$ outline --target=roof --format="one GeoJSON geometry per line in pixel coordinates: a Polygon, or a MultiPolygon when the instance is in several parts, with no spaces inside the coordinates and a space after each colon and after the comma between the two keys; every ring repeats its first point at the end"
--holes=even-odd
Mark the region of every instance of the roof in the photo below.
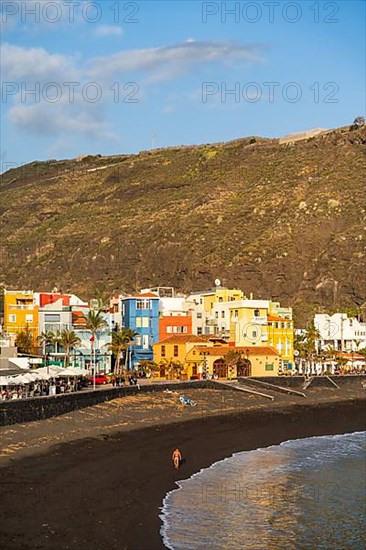
{"type": "Polygon", "coordinates": [[[287,321],[289,322],[293,320],[273,315],[268,314],[267,316],[267,320],[271,322],[276,321],[283,322],[287,321]]]}
{"type": "Polygon", "coordinates": [[[280,356],[277,351],[273,348],[269,347],[251,346],[242,347],[230,346],[217,346],[213,347],[195,346],[195,350],[201,353],[205,352],[209,355],[216,356],[223,356],[232,351],[240,353],[248,354],[248,357],[255,355],[265,355],[280,356]]]}
{"type": "Polygon", "coordinates": [[[73,311],[72,314],[72,324],[75,325],[81,325],[85,326],[86,320],[85,322],[85,318],[83,312],[79,311],[73,311]]]}
{"type": "Polygon", "coordinates": [[[207,334],[205,335],[201,335],[201,338],[206,341],[217,341],[227,344],[227,339],[225,339],[219,336],[211,334],[207,335],[207,334]]]}
{"type": "Polygon", "coordinates": [[[137,299],[152,298],[159,299],[159,296],[156,294],[152,293],[148,292],[150,293],[145,293],[141,294],[126,296],[121,299],[124,300],[133,299],[137,299]]]}
{"type": "Polygon", "coordinates": [[[201,337],[196,335],[178,334],[175,334],[166,338],[159,342],[157,344],[175,343],[179,344],[190,343],[190,342],[195,343],[203,343],[207,340],[201,337]]]}

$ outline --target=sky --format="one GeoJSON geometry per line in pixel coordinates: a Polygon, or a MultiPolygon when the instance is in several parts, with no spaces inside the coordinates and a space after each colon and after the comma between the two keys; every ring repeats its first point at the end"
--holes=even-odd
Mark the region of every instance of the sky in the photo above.
{"type": "Polygon", "coordinates": [[[71,158],[87,154],[109,155],[131,153],[158,147],[221,142],[248,136],[277,137],[311,128],[330,128],[350,124],[356,116],[365,116],[365,2],[348,0],[334,2],[321,0],[220,2],[191,0],[137,1],[1,0],[1,171],[36,160],[71,158]]]}

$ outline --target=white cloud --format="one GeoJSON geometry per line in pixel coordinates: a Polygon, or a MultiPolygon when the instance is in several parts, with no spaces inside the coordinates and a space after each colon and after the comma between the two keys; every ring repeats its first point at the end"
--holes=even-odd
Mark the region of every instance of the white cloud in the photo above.
{"type": "Polygon", "coordinates": [[[123,28],[116,25],[98,25],[94,32],[94,35],[98,37],[115,36],[122,36],[123,32],[123,28]]]}
{"type": "Polygon", "coordinates": [[[78,76],[78,72],[75,67],[72,59],[60,54],[51,54],[42,48],[26,48],[6,43],[1,46],[1,69],[2,79],[12,79],[16,80],[29,78],[38,79],[46,79],[49,81],[56,79],[65,78],[69,79],[78,76]]]}
{"type": "MultiPolygon", "coordinates": [[[[156,80],[170,80],[196,68],[199,64],[204,65],[215,63],[222,65],[236,63],[260,63],[260,50],[258,46],[227,42],[205,42],[190,41],[172,46],[120,51],[108,56],[85,59],[49,52],[43,48],[27,48],[7,43],[2,46],[1,71],[3,82],[13,82],[21,88],[24,84],[27,90],[33,90],[38,82],[42,91],[51,83],[58,83],[63,95],[57,102],[52,102],[41,93],[39,101],[35,102],[30,93],[24,98],[19,95],[9,95],[8,119],[17,128],[39,135],[83,134],[114,139],[115,136],[106,125],[104,120],[105,106],[113,101],[112,84],[122,78],[124,82],[135,80],[146,85],[138,93],[138,101],[146,91],[147,83],[156,80]],[[83,86],[90,81],[95,81],[103,93],[97,103],[92,103],[83,91],[83,86]],[[69,92],[64,83],[77,83],[74,94],[74,98],[71,102],[69,92]]],[[[172,107],[168,104],[163,112],[168,115],[172,112],[172,107]]],[[[124,90],[125,95],[133,90],[124,90]]]]}
{"type": "Polygon", "coordinates": [[[115,139],[116,135],[108,128],[103,119],[100,105],[93,105],[92,107],[80,109],[80,106],[76,105],[66,104],[61,102],[56,104],[42,103],[31,105],[25,105],[21,104],[12,106],[9,111],[9,119],[12,124],[21,130],[43,136],[48,135],[50,136],[55,135],[59,136],[65,134],[82,134],[107,139],[115,139]]]}
{"type": "Polygon", "coordinates": [[[190,69],[199,64],[218,62],[225,64],[235,61],[257,63],[261,61],[259,46],[241,44],[234,42],[205,42],[190,41],[172,46],[133,50],[124,50],[108,56],[97,57],[91,60],[91,69],[90,74],[97,78],[105,78],[122,73],[141,71],[152,74],[154,79],[161,80],[173,78],[186,72],[190,69]]]}

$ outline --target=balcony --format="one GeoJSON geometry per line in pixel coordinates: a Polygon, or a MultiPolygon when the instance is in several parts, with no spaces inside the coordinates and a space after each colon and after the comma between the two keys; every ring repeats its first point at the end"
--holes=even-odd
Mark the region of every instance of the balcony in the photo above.
{"type": "Polygon", "coordinates": [[[18,305],[13,304],[15,305],[9,305],[9,309],[11,310],[15,310],[20,311],[18,310],[27,311],[33,311],[35,307],[34,305],[22,305],[16,304],[18,305]]]}
{"type": "Polygon", "coordinates": [[[252,324],[265,325],[267,324],[267,317],[265,316],[261,316],[255,317],[256,316],[252,317],[250,321],[252,324]]]}

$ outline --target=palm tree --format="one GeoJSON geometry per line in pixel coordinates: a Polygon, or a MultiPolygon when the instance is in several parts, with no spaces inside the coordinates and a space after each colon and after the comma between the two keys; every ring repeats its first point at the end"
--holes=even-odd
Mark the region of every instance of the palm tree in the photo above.
{"type": "Polygon", "coordinates": [[[32,332],[27,325],[25,329],[21,330],[17,335],[15,340],[15,344],[18,349],[21,353],[30,354],[33,348],[33,336],[32,332]]]}
{"type": "Polygon", "coordinates": [[[120,373],[120,362],[122,355],[123,351],[128,349],[137,333],[129,329],[122,328],[118,332],[114,330],[111,334],[112,342],[108,345],[110,351],[116,356],[114,371],[120,373]]]}
{"type": "Polygon", "coordinates": [[[91,309],[86,316],[84,315],[83,317],[85,321],[85,326],[86,330],[90,331],[92,336],[90,340],[91,342],[91,349],[93,365],[93,370],[95,375],[95,339],[97,332],[108,325],[106,321],[102,315],[102,310],[94,311],[96,310],[91,309]]]}
{"type": "Polygon", "coordinates": [[[316,356],[318,349],[318,342],[320,338],[320,334],[315,326],[313,320],[308,326],[306,330],[305,341],[305,349],[306,357],[308,362],[311,366],[311,371],[314,364],[314,356],[316,356]]]}
{"type": "Polygon", "coordinates": [[[43,351],[44,361],[44,365],[46,365],[46,357],[47,359],[46,350],[47,346],[55,344],[55,343],[57,339],[55,333],[51,331],[46,331],[41,333],[41,334],[37,339],[42,347],[43,351]]]}
{"type": "Polygon", "coordinates": [[[159,371],[159,365],[153,361],[147,360],[145,359],[140,361],[139,366],[139,370],[147,376],[150,376],[156,372],[159,371]]]}
{"type": "Polygon", "coordinates": [[[61,334],[57,341],[61,346],[65,348],[66,351],[65,356],[65,360],[64,364],[66,368],[69,363],[70,351],[74,348],[80,345],[81,341],[74,331],[66,329],[64,329],[61,334]]]}

